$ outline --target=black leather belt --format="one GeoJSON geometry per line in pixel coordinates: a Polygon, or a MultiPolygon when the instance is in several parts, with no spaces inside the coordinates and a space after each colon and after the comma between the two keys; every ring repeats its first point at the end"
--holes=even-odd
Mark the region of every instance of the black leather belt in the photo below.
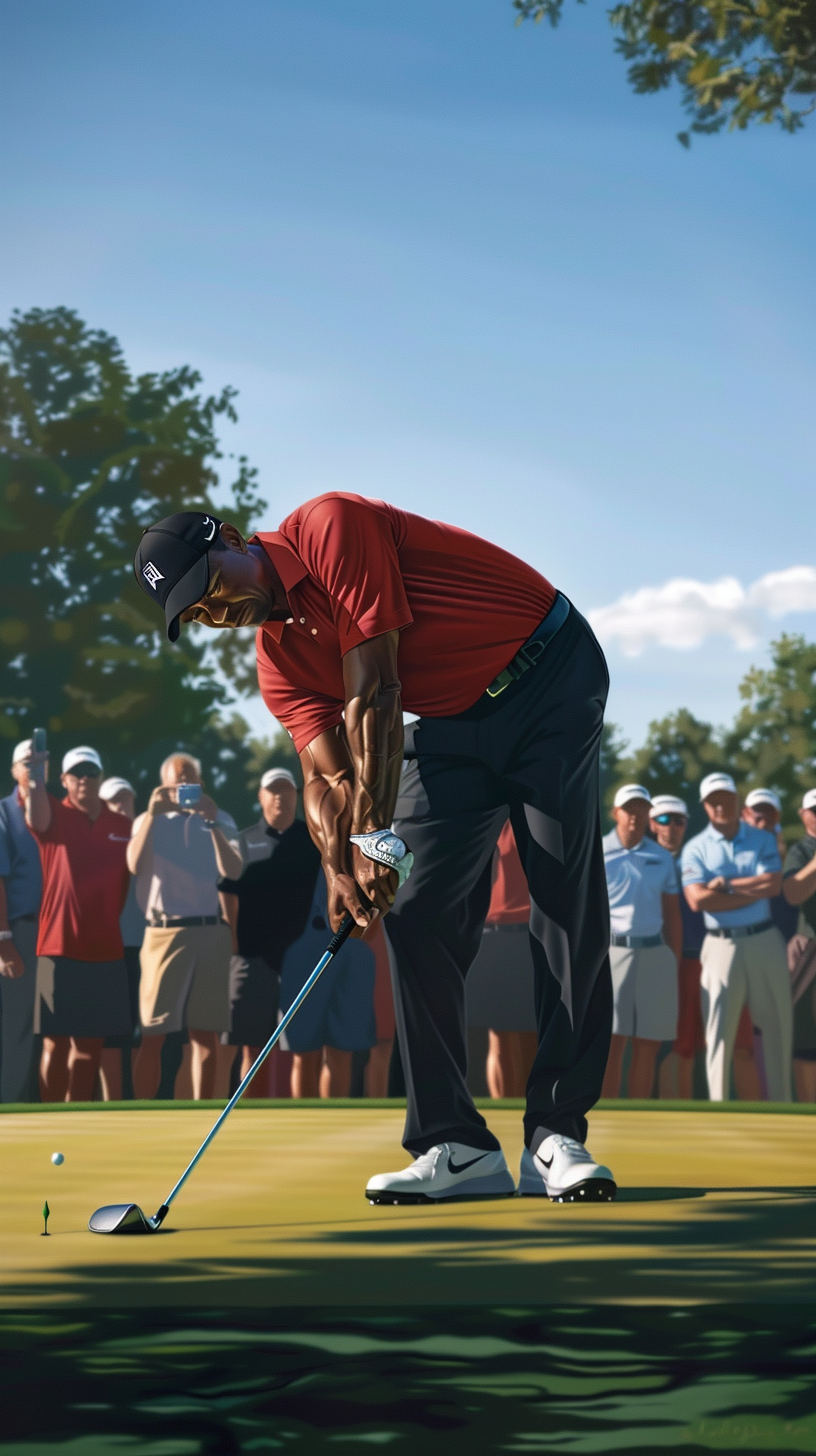
{"type": "Polygon", "coordinates": [[[646,936],[611,934],[610,939],[610,945],[615,947],[638,948],[651,948],[664,944],[662,933],[652,935],[646,936]]]}
{"type": "Polygon", "coordinates": [[[758,924],[725,928],[708,929],[707,934],[722,938],[738,939],[758,934],[772,928],[774,923],[771,918],[758,924]]]}
{"type": "Polygon", "coordinates": [[[485,691],[488,698],[495,699],[532,667],[536,666],[548,643],[565,623],[570,610],[570,603],[559,591],[550,610],[539,626],[523,645],[506,668],[501,671],[485,691]]]}
{"type": "Polygon", "coordinates": [[[152,928],[181,928],[207,926],[213,926],[221,923],[220,916],[169,917],[152,912],[149,923],[152,928]]]}

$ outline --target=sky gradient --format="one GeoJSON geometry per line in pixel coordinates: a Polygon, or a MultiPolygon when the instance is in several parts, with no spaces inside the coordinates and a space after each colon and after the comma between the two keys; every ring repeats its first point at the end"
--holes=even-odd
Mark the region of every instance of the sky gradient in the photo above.
{"type": "Polygon", "coordinates": [[[137,370],[195,364],[210,387],[237,386],[240,421],[224,438],[259,466],[269,528],[300,500],[332,488],[355,490],[473,529],[530,560],[589,613],[612,609],[626,593],[644,592],[644,621],[683,595],[665,585],[678,577],[692,583],[698,645],[666,646],[686,629],[605,637],[612,678],[610,715],[637,742],[650,719],[682,705],[717,722],[734,713],[739,679],[781,629],[816,633],[816,585],[800,575],[798,593],[750,595],[751,585],[799,566],[813,573],[815,133],[787,137],[766,129],[696,141],[688,153],[674,139],[684,122],[677,95],[632,96],[603,9],[569,3],[561,29],[514,25],[509,0],[350,0],[286,5],[264,0],[111,6],[98,0],[27,0],[25,7],[3,0],[0,87],[4,134],[1,310],[64,304],[117,335],[137,370]],[[716,611],[720,579],[732,578],[748,602],[749,630],[738,637],[716,611]]]}

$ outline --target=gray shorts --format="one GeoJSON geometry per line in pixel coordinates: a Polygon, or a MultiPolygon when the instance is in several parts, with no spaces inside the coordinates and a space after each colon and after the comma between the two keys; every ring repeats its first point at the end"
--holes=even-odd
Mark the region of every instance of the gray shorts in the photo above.
{"type": "Polygon", "coordinates": [[[527,925],[485,928],[479,953],[469,971],[465,983],[468,1026],[488,1028],[498,1032],[511,1031],[524,1032],[537,1030],[534,997],[534,968],[527,925]]]}
{"type": "Polygon", "coordinates": [[[614,1000],[613,1035],[633,1036],[656,1041],[674,1040],[677,1033],[678,1009],[678,972],[676,959],[669,947],[664,944],[640,948],[610,947],[610,960],[614,1000]]]}
{"type": "Polygon", "coordinates": [[[81,1038],[100,1038],[129,1035],[132,1031],[125,960],[87,962],[69,958],[39,956],[37,963],[37,979],[34,1015],[34,1031],[47,1037],[70,1036],[81,1038]]]}

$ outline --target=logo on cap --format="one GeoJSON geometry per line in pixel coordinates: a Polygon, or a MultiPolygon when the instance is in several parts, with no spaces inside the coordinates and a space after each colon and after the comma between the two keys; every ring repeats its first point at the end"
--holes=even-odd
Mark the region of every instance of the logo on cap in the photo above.
{"type": "Polygon", "coordinates": [[[164,579],[163,575],[151,561],[147,561],[149,562],[144,566],[142,574],[154,591],[156,591],[158,582],[164,579]]]}
{"type": "Polygon", "coordinates": [[[202,523],[204,529],[208,526],[212,527],[211,528],[208,535],[205,529],[205,539],[209,542],[213,540],[214,538],[216,527],[216,523],[207,516],[202,523]]]}

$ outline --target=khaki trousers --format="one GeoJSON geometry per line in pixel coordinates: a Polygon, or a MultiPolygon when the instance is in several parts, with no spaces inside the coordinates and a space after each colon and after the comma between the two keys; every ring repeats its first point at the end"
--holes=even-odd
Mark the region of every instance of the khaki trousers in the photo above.
{"type": "Polygon", "coordinates": [[[701,1001],[706,1040],[706,1067],[710,1100],[715,1101],[728,1100],[733,1050],[742,1008],[747,1001],[752,1021],[761,1031],[769,1096],[772,1101],[791,1101],[792,1003],[784,940],[775,926],[755,935],[734,939],[707,934],[702,947],[701,1001]]]}

